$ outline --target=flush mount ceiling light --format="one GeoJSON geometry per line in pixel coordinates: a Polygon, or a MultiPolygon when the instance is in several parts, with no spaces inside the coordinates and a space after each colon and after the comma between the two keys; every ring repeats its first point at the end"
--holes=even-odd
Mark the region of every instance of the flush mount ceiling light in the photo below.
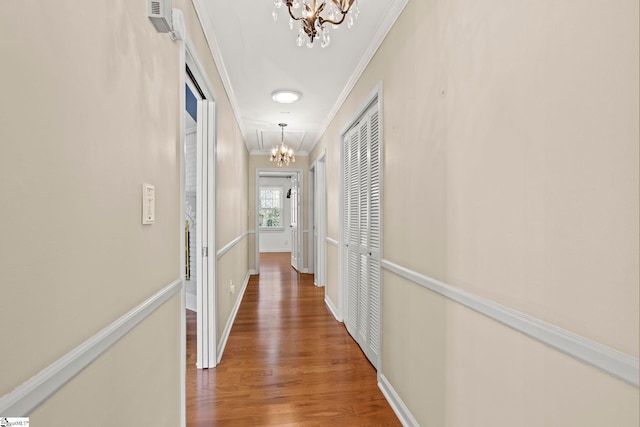
{"type": "Polygon", "coordinates": [[[272,99],[276,102],[286,104],[293,103],[297,101],[301,98],[302,94],[299,92],[291,90],[277,90],[272,93],[272,99]]]}
{"type": "Polygon", "coordinates": [[[292,149],[287,146],[284,142],[284,128],[288,125],[285,123],[279,123],[280,128],[281,126],[282,132],[281,143],[275,147],[271,151],[271,156],[270,161],[275,162],[278,167],[289,166],[289,164],[295,162],[295,157],[292,149]]]}
{"type": "Polygon", "coordinates": [[[324,0],[319,2],[316,0],[302,0],[302,10],[297,17],[292,9],[299,9],[301,5],[299,0],[274,0],[274,6],[272,14],[274,20],[277,20],[278,16],[277,9],[281,8],[283,4],[287,7],[289,15],[289,27],[293,30],[294,21],[299,21],[301,24],[298,30],[298,35],[296,43],[300,48],[304,43],[304,32],[308,37],[306,44],[309,49],[314,46],[313,41],[317,38],[321,39],[321,47],[327,47],[330,42],[329,29],[325,27],[325,23],[329,23],[335,29],[347,19],[347,24],[348,28],[353,27],[354,19],[358,17],[359,11],[357,0],[324,0]]]}

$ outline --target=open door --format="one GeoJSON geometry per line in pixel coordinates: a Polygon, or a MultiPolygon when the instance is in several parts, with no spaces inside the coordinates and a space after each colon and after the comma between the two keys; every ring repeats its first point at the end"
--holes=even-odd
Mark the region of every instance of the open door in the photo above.
{"type": "Polygon", "coordinates": [[[325,286],[326,282],[326,187],[326,182],[325,175],[326,169],[325,156],[323,156],[316,163],[314,179],[314,190],[313,194],[314,200],[313,206],[314,212],[313,218],[314,248],[314,281],[316,286],[325,286]]]}
{"type": "Polygon", "coordinates": [[[303,224],[300,218],[300,208],[299,204],[300,184],[299,174],[297,173],[293,175],[291,182],[291,192],[290,196],[291,202],[291,222],[290,226],[291,232],[291,266],[298,271],[300,271],[302,267],[301,256],[300,231],[299,227],[303,224]]]}
{"type": "Polygon", "coordinates": [[[215,274],[214,265],[215,259],[214,222],[215,178],[214,143],[215,131],[214,127],[215,119],[215,102],[204,100],[199,100],[197,106],[197,114],[199,118],[197,125],[197,162],[196,173],[197,185],[196,214],[199,219],[196,238],[197,274],[197,367],[201,369],[215,367],[217,358],[216,350],[215,299],[215,274]]]}

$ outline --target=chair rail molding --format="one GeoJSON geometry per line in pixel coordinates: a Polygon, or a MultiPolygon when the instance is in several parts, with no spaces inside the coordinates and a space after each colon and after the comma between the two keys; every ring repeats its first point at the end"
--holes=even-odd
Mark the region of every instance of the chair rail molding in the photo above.
{"type": "Polygon", "coordinates": [[[325,237],[327,243],[328,243],[336,247],[339,247],[339,242],[327,236],[328,237],[325,237]]]}
{"type": "Polygon", "coordinates": [[[633,357],[554,325],[547,323],[540,319],[525,314],[457,288],[394,263],[383,259],[382,268],[441,295],[501,323],[567,355],[601,370],[636,387],[639,387],[639,360],[633,357]]]}
{"type": "Polygon", "coordinates": [[[133,309],[53,363],[0,399],[0,414],[8,414],[19,417],[27,416],[116,343],[129,332],[175,295],[179,295],[183,288],[183,280],[179,278],[172,282],[133,309]]]}
{"type": "Polygon", "coordinates": [[[243,239],[249,235],[251,233],[248,231],[246,231],[240,235],[226,245],[224,247],[217,251],[216,256],[217,259],[219,259],[230,250],[238,243],[243,239]]]}

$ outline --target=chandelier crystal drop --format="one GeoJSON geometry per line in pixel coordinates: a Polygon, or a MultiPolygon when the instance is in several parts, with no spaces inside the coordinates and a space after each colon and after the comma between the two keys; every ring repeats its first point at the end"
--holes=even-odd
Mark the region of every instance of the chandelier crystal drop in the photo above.
{"type": "Polygon", "coordinates": [[[330,24],[335,29],[346,20],[348,29],[352,27],[359,14],[358,0],[302,0],[301,4],[299,0],[274,0],[274,5],[272,15],[275,21],[278,17],[278,11],[283,5],[287,8],[289,15],[289,26],[292,30],[294,21],[300,21],[299,31],[296,40],[296,45],[300,47],[305,44],[308,48],[313,48],[315,39],[320,39],[322,49],[326,47],[330,44],[329,28],[324,24],[330,24]],[[303,33],[309,38],[305,43],[303,33]],[[302,5],[302,10],[298,12],[294,9],[299,9],[302,5]]]}
{"type": "Polygon", "coordinates": [[[287,146],[284,142],[284,128],[288,125],[285,123],[278,123],[282,130],[281,143],[279,144],[271,150],[271,154],[270,161],[275,162],[278,167],[289,166],[290,164],[295,162],[295,156],[293,150],[287,146]]]}

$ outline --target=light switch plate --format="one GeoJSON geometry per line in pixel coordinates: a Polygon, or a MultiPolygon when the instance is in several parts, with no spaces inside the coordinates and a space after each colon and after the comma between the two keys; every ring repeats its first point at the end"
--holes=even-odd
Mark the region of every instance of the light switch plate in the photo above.
{"type": "Polygon", "coordinates": [[[142,184],[142,224],[153,224],[155,221],[155,189],[154,185],[148,184],[142,184]]]}

